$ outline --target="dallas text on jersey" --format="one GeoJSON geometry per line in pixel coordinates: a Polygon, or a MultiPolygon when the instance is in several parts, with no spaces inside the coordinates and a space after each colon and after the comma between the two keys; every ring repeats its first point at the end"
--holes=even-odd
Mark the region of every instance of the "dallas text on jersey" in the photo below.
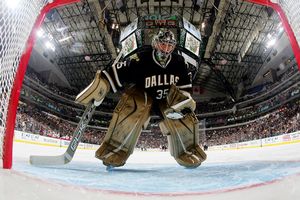
{"type": "Polygon", "coordinates": [[[145,78],[145,88],[153,87],[157,86],[170,85],[174,84],[175,86],[179,79],[179,77],[171,74],[164,74],[162,75],[155,75],[148,77],[145,78]]]}

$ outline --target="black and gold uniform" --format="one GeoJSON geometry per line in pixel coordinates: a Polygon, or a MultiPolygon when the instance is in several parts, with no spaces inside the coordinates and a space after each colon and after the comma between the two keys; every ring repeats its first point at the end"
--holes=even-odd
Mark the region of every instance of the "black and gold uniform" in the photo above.
{"type": "Polygon", "coordinates": [[[99,148],[96,152],[96,157],[103,161],[104,165],[116,167],[124,165],[126,161],[133,151],[143,127],[146,128],[150,118],[150,111],[159,110],[162,120],[159,125],[163,134],[168,137],[168,141],[170,153],[180,165],[193,168],[198,166],[206,159],[206,155],[199,145],[199,126],[197,118],[194,113],[195,107],[195,103],[188,91],[192,86],[191,76],[187,69],[185,61],[183,57],[173,52],[176,45],[176,41],[172,32],[168,30],[160,30],[158,34],[153,37],[152,44],[153,50],[145,52],[138,53],[123,61],[119,61],[119,55],[111,68],[97,73],[95,80],[82,92],[76,98],[77,102],[85,104],[92,99],[99,101],[104,98],[108,91],[111,89],[115,92],[120,88],[126,88],[118,104],[114,110],[112,119],[107,132],[99,148]]]}

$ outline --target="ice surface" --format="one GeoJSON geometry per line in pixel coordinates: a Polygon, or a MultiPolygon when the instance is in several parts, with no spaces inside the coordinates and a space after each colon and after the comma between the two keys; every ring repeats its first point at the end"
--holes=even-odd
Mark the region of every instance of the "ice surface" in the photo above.
{"type": "Polygon", "coordinates": [[[14,164],[12,170],[0,170],[0,200],[39,199],[71,199],[75,200],[80,199],[170,199],[229,199],[233,200],[238,199],[300,199],[300,144],[293,144],[281,146],[250,149],[223,151],[208,151],[208,159],[203,165],[196,169],[186,169],[178,165],[168,152],[135,152],[129,159],[126,166],[107,171],[100,161],[94,158],[94,151],[80,150],[76,153],[72,162],[66,165],[60,166],[39,167],[30,165],[28,161],[29,155],[58,155],[64,153],[64,149],[19,143],[15,143],[14,150],[14,164]]]}

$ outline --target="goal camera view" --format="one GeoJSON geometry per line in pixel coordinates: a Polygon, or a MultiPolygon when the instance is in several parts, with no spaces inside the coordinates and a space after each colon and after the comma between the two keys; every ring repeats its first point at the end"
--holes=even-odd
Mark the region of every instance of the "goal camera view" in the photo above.
{"type": "Polygon", "coordinates": [[[300,199],[300,154],[300,66],[299,0],[196,0],[185,1],[179,0],[162,1],[150,0],[101,0],[97,1],[89,0],[1,0],[0,5],[0,163],[0,198],[17,200],[32,199],[88,199],[202,199],[275,199],[300,199]]]}

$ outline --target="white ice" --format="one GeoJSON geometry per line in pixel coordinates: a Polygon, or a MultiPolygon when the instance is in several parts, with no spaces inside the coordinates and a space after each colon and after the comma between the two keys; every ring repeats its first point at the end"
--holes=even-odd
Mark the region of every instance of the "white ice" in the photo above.
{"type": "MultiPolygon", "coordinates": [[[[56,182],[35,177],[19,171],[13,168],[12,170],[0,170],[0,200],[67,200],[65,199],[74,200],[104,200],[106,199],[111,200],[120,199],[124,200],[149,199],[157,200],[162,199],[187,200],[194,199],[217,200],[223,199],[234,200],[242,199],[245,200],[268,200],[296,200],[300,199],[300,173],[296,174],[265,184],[261,184],[257,186],[253,186],[240,189],[220,191],[211,193],[206,193],[195,195],[162,195],[141,195],[112,192],[65,184],[61,184],[56,182]]],[[[300,143],[279,146],[239,150],[217,151],[207,151],[208,157],[206,163],[225,163],[245,161],[300,161],[300,143]]],[[[20,143],[14,143],[14,163],[27,161],[30,155],[58,155],[64,152],[65,149],[20,143]]],[[[163,163],[170,164],[175,162],[168,152],[135,152],[129,159],[127,163],[163,163]]],[[[94,158],[94,151],[86,150],[78,150],[75,155],[73,161],[84,162],[100,162],[94,158]]]]}

